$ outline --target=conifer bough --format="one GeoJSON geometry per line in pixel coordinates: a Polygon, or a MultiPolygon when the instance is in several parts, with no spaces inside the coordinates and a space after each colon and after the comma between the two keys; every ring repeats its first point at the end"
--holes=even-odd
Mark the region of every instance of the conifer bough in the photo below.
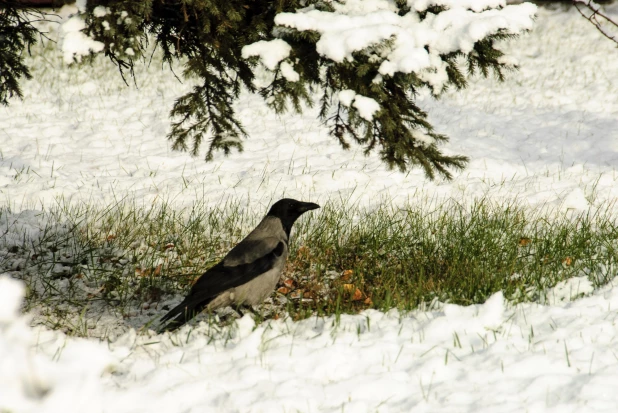
{"type": "Polygon", "coordinates": [[[31,23],[42,15],[31,9],[21,7],[17,1],[5,0],[0,0],[0,104],[8,105],[8,99],[14,97],[22,98],[22,92],[19,86],[20,79],[31,79],[30,71],[23,61],[22,52],[36,42],[38,31],[31,23]]]}
{"type": "Polygon", "coordinates": [[[271,109],[280,114],[291,108],[300,113],[304,105],[319,105],[319,117],[344,148],[349,148],[351,142],[361,145],[367,154],[375,149],[389,167],[405,171],[418,166],[423,168],[428,178],[433,179],[437,173],[451,179],[450,169],[462,169],[468,160],[465,156],[448,156],[438,146],[448,138],[434,131],[424,111],[416,104],[417,91],[426,86],[436,98],[449,87],[465,88],[468,76],[477,72],[486,77],[492,72],[501,81],[505,72],[516,67],[496,46],[496,41],[513,37],[532,28],[536,7],[528,3],[506,6],[506,0],[139,0],[88,0],[86,6],[81,0],[80,16],[85,22],[84,31],[118,67],[123,77],[132,75],[135,61],[150,58],[147,50],[151,41],[162,51],[164,62],[184,59],[183,77],[199,79],[191,91],[177,99],[171,111],[172,123],[168,138],[176,150],[189,150],[196,156],[204,140],[209,140],[205,160],[211,160],[215,151],[242,150],[242,141],[247,135],[232,106],[243,88],[261,95],[271,109]]]}

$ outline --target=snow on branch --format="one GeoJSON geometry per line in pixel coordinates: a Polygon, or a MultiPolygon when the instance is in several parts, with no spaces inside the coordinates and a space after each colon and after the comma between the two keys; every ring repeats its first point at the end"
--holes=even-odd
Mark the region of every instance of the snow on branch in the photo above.
{"type": "Polygon", "coordinates": [[[290,45],[282,39],[274,39],[269,41],[259,41],[243,47],[242,50],[242,56],[245,60],[250,57],[257,56],[262,64],[270,70],[275,70],[278,64],[289,56],[291,49],[290,45]]]}
{"type": "MultiPolygon", "coordinates": [[[[339,2],[329,2],[332,11],[319,10],[314,7],[308,7],[292,13],[280,13],[275,18],[275,23],[283,30],[293,29],[299,32],[318,33],[319,39],[315,45],[316,51],[323,57],[336,63],[355,62],[354,53],[369,55],[372,61],[380,63],[378,72],[380,76],[393,76],[397,73],[409,74],[414,73],[429,84],[435,92],[443,90],[449,79],[447,72],[448,67],[442,56],[454,53],[472,54],[476,43],[492,35],[501,34],[518,34],[532,28],[536,6],[529,3],[506,6],[505,0],[408,0],[409,11],[403,15],[394,2],[383,0],[348,0],[339,2]],[[427,8],[440,6],[442,11],[434,15],[427,8]]],[[[290,54],[289,45],[282,40],[276,39],[268,42],[262,41],[246,46],[243,50],[243,57],[257,55],[268,69],[272,70],[290,54]]]]}
{"type": "MultiPolygon", "coordinates": [[[[411,12],[401,16],[392,8],[392,3],[376,0],[350,0],[343,4],[333,3],[334,12],[327,12],[316,10],[292,13],[282,13],[276,16],[274,23],[301,31],[316,31],[322,35],[316,45],[317,51],[322,55],[336,62],[353,61],[352,54],[389,39],[393,39],[393,46],[379,56],[383,61],[379,72],[384,75],[391,75],[395,72],[407,73],[428,68],[439,69],[431,59],[430,54],[445,54],[460,50],[465,53],[470,52],[476,42],[501,30],[514,34],[531,29],[533,22],[532,17],[536,11],[536,6],[526,3],[519,5],[474,12],[454,1],[438,0],[431,3],[453,3],[453,6],[446,11],[437,15],[430,14],[421,22],[417,13],[411,12]],[[373,3],[371,7],[364,3],[373,3]]],[[[490,5],[497,2],[492,0],[463,1],[462,4],[483,4],[490,5]]],[[[416,0],[408,3],[426,3],[416,0]]]]}
{"type": "Polygon", "coordinates": [[[591,0],[573,0],[573,3],[580,14],[594,25],[600,33],[610,40],[618,44],[618,35],[614,33],[610,30],[611,26],[614,26],[614,30],[618,29],[618,22],[609,17],[600,7],[600,5],[591,0]],[[580,6],[581,3],[590,11],[589,15],[585,13],[580,6]]]}
{"type": "Polygon", "coordinates": [[[442,6],[447,8],[460,7],[472,10],[472,11],[479,12],[489,8],[493,8],[504,7],[506,4],[506,0],[408,0],[407,5],[417,11],[423,11],[432,6],[442,6]]]}
{"type": "Polygon", "coordinates": [[[63,57],[66,64],[70,64],[76,61],[81,61],[82,56],[86,56],[92,53],[96,53],[101,52],[104,48],[104,44],[89,37],[82,31],[86,28],[86,24],[79,15],[74,15],[62,24],[63,37],[62,44],[63,57]]]}
{"type": "Polygon", "coordinates": [[[358,110],[360,117],[368,121],[372,121],[374,113],[380,110],[380,106],[374,99],[363,96],[349,89],[347,89],[339,92],[339,100],[343,105],[348,107],[353,106],[358,110]]]}
{"type": "Polygon", "coordinates": [[[271,108],[281,113],[290,103],[299,112],[301,100],[310,106],[314,104],[314,96],[319,95],[320,117],[345,149],[351,140],[364,147],[366,155],[375,149],[383,161],[391,167],[405,171],[414,166],[421,166],[431,180],[438,173],[448,179],[452,177],[449,169],[462,169],[468,160],[464,155],[447,156],[437,147],[449,138],[434,131],[427,114],[415,102],[419,88],[427,88],[437,97],[450,86],[460,89],[467,87],[467,76],[479,73],[486,78],[492,71],[500,81],[504,79],[503,71],[517,68],[512,59],[501,51],[499,41],[532,29],[537,7],[532,4],[507,5],[505,0],[310,0],[300,9],[290,9],[274,16],[274,26],[270,32],[274,39],[262,40],[243,47],[242,57],[258,62],[270,72],[270,76],[259,76],[268,79],[266,86],[259,86],[257,75],[252,81],[271,108]]]}

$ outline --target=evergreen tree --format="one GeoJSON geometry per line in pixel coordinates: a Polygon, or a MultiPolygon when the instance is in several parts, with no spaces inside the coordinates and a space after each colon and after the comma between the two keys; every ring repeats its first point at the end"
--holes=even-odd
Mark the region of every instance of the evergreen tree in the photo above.
{"type": "Polygon", "coordinates": [[[0,104],[8,105],[8,99],[14,96],[21,98],[22,94],[19,84],[20,79],[30,79],[31,75],[28,68],[24,63],[23,58],[24,51],[37,41],[38,30],[32,25],[32,21],[43,18],[44,14],[40,13],[33,9],[24,6],[17,1],[0,0],[0,104]]]}
{"type": "MultiPolygon", "coordinates": [[[[182,58],[184,64],[183,77],[200,79],[193,90],[177,99],[171,111],[172,127],[168,137],[174,149],[189,150],[196,155],[205,140],[209,139],[206,160],[212,159],[215,151],[242,150],[242,139],[248,136],[232,107],[243,88],[261,95],[277,114],[292,109],[301,113],[303,105],[319,104],[319,116],[345,149],[352,141],[363,146],[367,153],[378,150],[382,160],[390,167],[405,171],[420,165],[430,179],[437,173],[447,178],[451,177],[450,169],[464,168],[467,157],[445,155],[438,147],[448,138],[434,131],[424,111],[416,104],[417,92],[427,86],[436,97],[449,87],[466,88],[466,74],[494,75],[503,81],[505,71],[515,67],[504,59],[495,41],[511,37],[529,28],[535,8],[529,5],[503,7],[492,0],[145,0],[89,0],[81,16],[86,22],[85,34],[104,45],[103,52],[117,66],[125,80],[132,75],[135,62],[148,59],[153,46],[161,50],[167,64],[182,58]],[[348,22],[372,22],[376,19],[380,22],[372,33],[368,26],[350,27],[350,44],[360,39],[363,47],[347,47],[342,59],[333,55],[327,39],[336,39],[337,33],[332,32],[348,22]],[[425,27],[427,32],[419,32],[415,52],[424,65],[414,69],[414,62],[402,55],[402,36],[409,36],[402,22],[410,28],[425,27]],[[266,70],[270,79],[264,84],[257,83],[255,72],[266,70]],[[462,20],[470,24],[456,33],[447,33],[462,20]],[[441,24],[446,24],[443,41],[434,36],[441,24]],[[420,40],[429,34],[426,44],[420,40]],[[392,29],[388,36],[379,34],[392,29]],[[331,23],[319,25],[320,19],[331,23]]],[[[14,80],[28,76],[27,68],[7,63],[14,80]]],[[[33,39],[25,30],[12,50],[17,51],[33,39]]],[[[11,94],[19,94],[15,81],[11,94]]],[[[10,16],[20,15],[12,9],[10,16]]]]}

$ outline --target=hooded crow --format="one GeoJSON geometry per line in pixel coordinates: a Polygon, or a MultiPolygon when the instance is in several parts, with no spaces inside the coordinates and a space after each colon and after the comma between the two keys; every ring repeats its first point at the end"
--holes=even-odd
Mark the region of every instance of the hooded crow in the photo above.
{"type": "Polygon", "coordinates": [[[217,264],[205,272],[196,282],[185,299],[161,318],[158,332],[171,331],[183,325],[204,309],[209,311],[230,305],[256,305],[261,303],[274,289],[279,279],[288,255],[288,246],[291,228],[295,221],[305,212],[319,208],[317,204],[285,198],[273,204],[269,211],[256,228],[237,245],[217,264]]]}

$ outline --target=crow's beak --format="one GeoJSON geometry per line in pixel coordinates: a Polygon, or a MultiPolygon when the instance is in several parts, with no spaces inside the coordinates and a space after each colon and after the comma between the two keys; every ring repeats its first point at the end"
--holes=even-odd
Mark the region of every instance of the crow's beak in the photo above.
{"type": "Polygon", "coordinates": [[[317,204],[308,202],[303,202],[300,206],[299,210],[304,213],[305,212],[316,209],[320,208],[321,207],[317,204]]]}

